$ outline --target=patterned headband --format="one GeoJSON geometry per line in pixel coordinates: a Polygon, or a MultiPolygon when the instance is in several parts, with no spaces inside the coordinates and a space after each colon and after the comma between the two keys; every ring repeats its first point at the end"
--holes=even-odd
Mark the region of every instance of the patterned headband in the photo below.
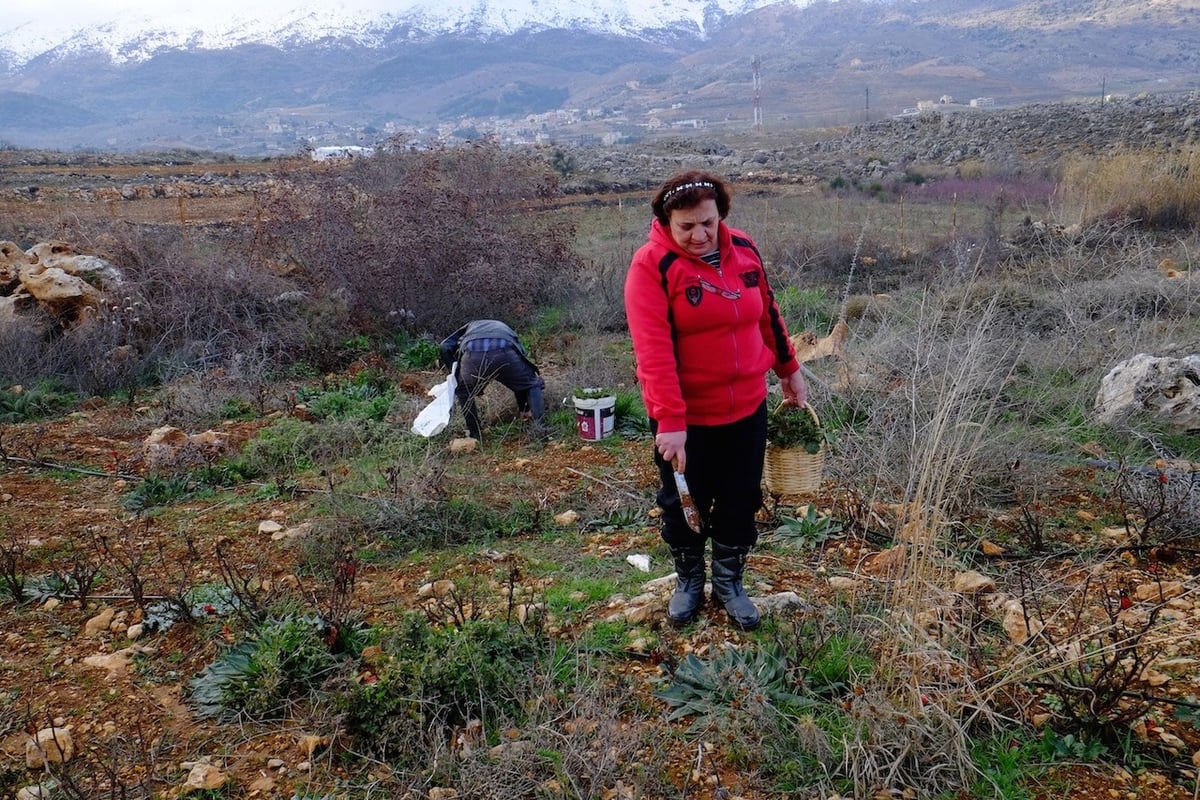
{"type": "Polygon", "coordinates": [[[694,181],[678,185],[667,191],[663,196],[662,202],[665,204],[671,197],[683,191],[696,188],[716,189],[715,184],[709,181],[694,181]]]}

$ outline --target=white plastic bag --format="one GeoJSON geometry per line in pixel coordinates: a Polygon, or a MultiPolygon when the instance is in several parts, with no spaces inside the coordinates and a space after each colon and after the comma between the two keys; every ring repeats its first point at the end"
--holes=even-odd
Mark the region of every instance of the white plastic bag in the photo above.
{"type": "Polygon", "coordinates": [[[443,431],[449,423],[453,408],[456,383],[455,375],[457,367],[457,362],[452,366],[450,374],[445,381],[429,389],[426,394],[435,398],[418,415],[414,421],[412,428],[413,432],[425,437],[431,437],[443,431]]]}

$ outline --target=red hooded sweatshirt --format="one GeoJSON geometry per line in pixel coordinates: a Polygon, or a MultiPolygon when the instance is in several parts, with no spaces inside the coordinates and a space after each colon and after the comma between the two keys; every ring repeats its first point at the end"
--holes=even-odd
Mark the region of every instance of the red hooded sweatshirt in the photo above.
{"type": "Polygon", "coordinates": [[[625,281],[625,305],[639,379],[648,416],[657,421],[660,433],[686,430],[687,425],[720,425],[735,422],[753,413],[766,397],[766,372],[772,369],[781,377],[787,377],[800,368],[754,242],[742,232],[720,223],[717,235],[722,264],[718,270],[676,244],[669,230],[656,219],[652,223],[648,240],[634,255],[625,281]]]}

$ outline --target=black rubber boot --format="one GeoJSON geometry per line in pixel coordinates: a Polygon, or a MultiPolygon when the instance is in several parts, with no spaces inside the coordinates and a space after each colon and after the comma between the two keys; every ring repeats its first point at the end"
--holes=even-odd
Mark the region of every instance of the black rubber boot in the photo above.
{"type": "Polygon", "coordinates": [[[696,547],[680,548],[671,547],[677,575],[676,589],[668,603],[668,617],[674,625],[681,626],[691,622],[697,615],[704,601],[704,591],[706,576],[703,540],[696,547]]]}
{"type": "Polygon", "coordinates": [[[744,590],[742,581],[745,563],[750,549],[729,547],[714,541],[712,563],[712,584],[714,600],[723,605],[732,624],[741,629],[748,631],[757,628],[760,622],[759,612],[744,590]]]}

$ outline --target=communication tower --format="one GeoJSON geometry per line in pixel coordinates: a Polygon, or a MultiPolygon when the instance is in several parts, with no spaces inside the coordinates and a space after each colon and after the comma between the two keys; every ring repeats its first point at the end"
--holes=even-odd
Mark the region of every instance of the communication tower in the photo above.
{"type": "Polygon", "coordinates": [[[753,87],[753,127],[757,129],[762,128],[761,85],[761,78],[760,69],[761,63],[759,58],[756,54],[752,59],[753,87]]]}

